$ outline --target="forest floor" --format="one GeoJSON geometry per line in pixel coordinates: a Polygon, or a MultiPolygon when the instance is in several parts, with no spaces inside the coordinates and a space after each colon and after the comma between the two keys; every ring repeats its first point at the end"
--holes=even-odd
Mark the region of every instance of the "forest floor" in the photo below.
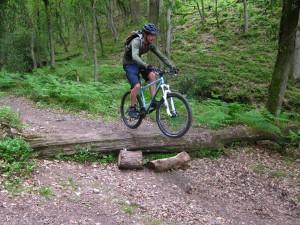
{"type": "MultiPolygon", "coordinates": [[[[37,159],[37,168],[31,176],[24,181],[24,189],[19,193],[12,193],[0,186],[0,212],[1,224],[150,224],[205,224],[214,225],[232,224],[259,225],[276,224],[292,225],[299,224],[300,218],[300,161],[289,159],[273,152],[266,146],[260,145],[232,147],[222,156],[216,159],[192,159],[189,169],[158,173],[146,169],[138,171],[120,171],[116,164],[102,164],[98,163],[82,164],[68,161],[37,159]]],[[[24,98],[14,97],[1,97],[0,104],[9,106],[20,115],[22,121],[28,125],[25,130],[32,133],[82,133],[107,134],[115,131],[134,132],[149,130],[158,132],[157,126],[148,121],[135,131],[130,131],[123,125],[121,121],[107,122],[100,119],[93,119],[85,113],[72,114],[57,110],[42,108],[38,108],[35,104],[24,98]]],[[[0,175],[0,182],[4,179],[0,175]]]]}

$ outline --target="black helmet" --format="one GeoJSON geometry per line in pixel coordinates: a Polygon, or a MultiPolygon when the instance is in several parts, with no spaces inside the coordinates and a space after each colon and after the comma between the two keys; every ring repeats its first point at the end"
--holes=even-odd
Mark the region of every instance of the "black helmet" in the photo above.
{"type": "Polygon", "coordinates": [[[159,31],[156,26],[152,23],[148,23],[144,25],[143,30],[144,32],[154,35],[156,35],[159,31]]]}

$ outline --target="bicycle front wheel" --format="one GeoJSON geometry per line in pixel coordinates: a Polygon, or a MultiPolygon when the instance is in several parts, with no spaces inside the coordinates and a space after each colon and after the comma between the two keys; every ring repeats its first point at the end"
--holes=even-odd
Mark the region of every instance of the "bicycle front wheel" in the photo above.
{"type": "Polygon", "coordinates": [[[165,103],[164,99],[161,100],[157,108],[156,114],[156,118],[158,126],[162,133],[169,137],[178,138],[184,135],[189,129],[191,125],[192,121],[192,114],[191,109],[187,101],[183,96],[178,93],[171,93],[167,95],[167,100],[165,103]]]}
{"type": "MultiPolygon", "coordinates": [[[[126,92],[128,93],[125,93],[122,99],[120,108],[121,114],[122,119],[126,126],[132,129],[136,129],[141,123],[143,119],[143,116],[141,115],[140,114],[138,118],[132,118],[128,115],[129,111],[130,103],[130,92],[126,92]]],[[[141,111],[142,105],[141,99],[138,95],[136,101],[136,106],[139,111],[141,111]]]]}

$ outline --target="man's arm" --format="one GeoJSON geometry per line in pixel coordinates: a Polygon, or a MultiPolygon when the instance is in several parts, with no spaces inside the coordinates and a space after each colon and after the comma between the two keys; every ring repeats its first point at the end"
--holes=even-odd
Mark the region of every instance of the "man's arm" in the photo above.
{"type": "Polygon", "coordinates": [[[151,45],[150,49],[162,62],[170,68],[175,67],[173,63],[154,45],[151,45]]]}
{"type": "Polygon", "coordinates": [[[139,66],[146,67],[148,66],[148,64],[144,62],[140,56],[139,57],[139,52],[140,42],[139,38],[134,38],[136,39],[133,39],[131,44],[132,50],[132,58],[139,66]]]}

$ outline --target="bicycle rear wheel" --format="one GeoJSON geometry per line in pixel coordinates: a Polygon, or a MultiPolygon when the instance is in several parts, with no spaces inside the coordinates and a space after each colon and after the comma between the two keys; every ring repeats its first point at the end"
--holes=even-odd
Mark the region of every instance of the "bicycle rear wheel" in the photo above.
{"type": "MultiPolygon", "coordinates": [[[[141,123],[143,119],[143,116],[140,114],[138,118],[132,118],[128,115],[129,111],[130,103],[130,92],[126,92],[128,93],[125,93],[122,99],[120,108],[121,114],[122,119],[126,126],[132,129],[136,129],[141,123]]],[[[137,96],[136,103],[137,109],[141,112],[142,107],[142,103],[140,98],[141,97],[137,96]]]]}
{"type": "Polygon", "coordinates": [[[157,108],[156,117],[157,123],[162,133],[169,137],[178,138],[184,135],[189,129],[191,125],[192,121],[192,113],[189,105],[186,99],[181,95],[177,93],[171,93],[167,95],[167,103],[162,99],[159,104],[157,108]],[[167,112],[167,105],[169,106],[170,112],[167,112]]]}

